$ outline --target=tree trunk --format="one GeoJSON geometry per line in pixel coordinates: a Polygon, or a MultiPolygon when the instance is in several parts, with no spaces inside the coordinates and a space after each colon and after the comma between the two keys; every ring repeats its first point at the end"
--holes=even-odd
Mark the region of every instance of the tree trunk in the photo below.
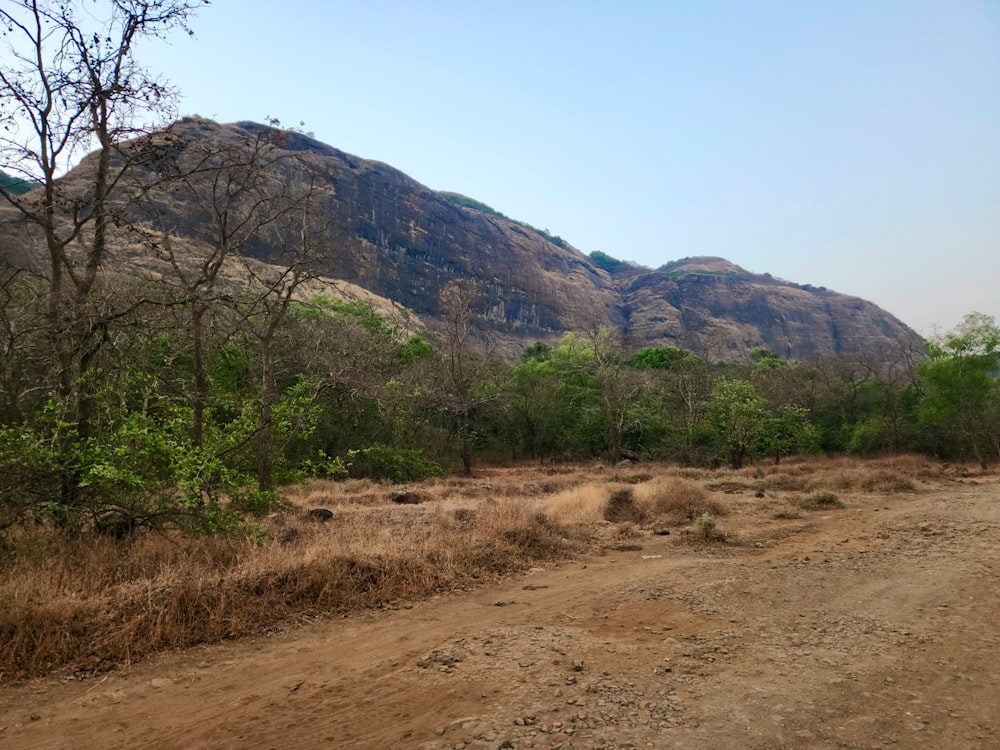
{"type": "Polygon", "coordinates": [[[275,399],[273,354],[270,340],[266,340],[262,342],[261,363],[261,411],[258,435],[258,461],[257,472],[258,492],[270,492],[273,488],[272,427],[272,412],[275,399]]]}
{"type": "Polygon", "coordinates": [[[204,415],[207,402],[208,390],[208,382],[204,359],[204,316],[207,311],[203,302],[195,302],[192,306],[191,316],[193,363],[195,387],[192,402],[193,413],[191,428],[191,439],[195,446],[201,447],[203,442],[204,424],[204,415]]]}

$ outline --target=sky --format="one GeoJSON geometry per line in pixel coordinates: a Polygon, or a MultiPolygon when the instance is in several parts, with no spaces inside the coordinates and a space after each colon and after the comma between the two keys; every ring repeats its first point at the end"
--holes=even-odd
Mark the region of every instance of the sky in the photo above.
{"type": "Polygon", "coordinates": [[[435,0],[214,0],[193,20],[193,39],[178,34],[136,50],[140,61],[178,86],[180,112],[227,122],[279,118],[346,152],[387,163],[432,189],[464,193],[507,215],[559,235],[586,254],[596,250],[653,268],[687,256],[718,255],[750,270],[859,296],[878,304],[926,336],[950,330],[973,310],[1000,318],[1000,0],[508,0],[502,3],[435,0]]]}

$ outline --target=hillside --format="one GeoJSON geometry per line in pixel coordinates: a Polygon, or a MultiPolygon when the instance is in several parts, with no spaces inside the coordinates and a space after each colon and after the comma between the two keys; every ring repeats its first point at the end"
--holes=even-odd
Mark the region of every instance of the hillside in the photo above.
{"type": "MultiPolygon", "coordinates": [[[[179,164],[192,154],[227,149],[247,139],[279,134],[282,151],[299,156],[317,186],[314,209],[322,216],[325,248],[315,268],[413,312],[432,333],[440,324],[439,292],[453,280],[473,280],[481,293],[480,310],[488,328],[514,344],[526,345],[538,340],[552,342],[568,331],[587,332],[604,324],[621,333],[631,348],[670,345],[694,350],[712,359],[738,359],[761,345],[786,358],[805,358],[847,353],[881,357],[885,348],[918,343],[920,337],[893,316],[865,300],[749,272],[720,258],[683,259],[652,270],[598,254],[588,257],[564,240],[507,217],[477,200],[455,193],[436,192],[386,164],[356,157],[303,135],[248,122],[224,125],[200,118],[185,118],[173,126],[164,147],[179,164]]],[[[210,218],[195,201],[163,189],[147,191],[146,199],[156,210],[131,214],[134,223],[155,223],[197,253],[211,235],[210,218]]],[[[282,249],[265,235],[248,242],[243,251],[265,262],[278,261],[282,249]]],[[[278,164],[282,184],[293,187],[306,179],[304,168],[278,164]]],[[[132,252],[129,267],[143,262],[132,252]]],[[[86,159],[77,171],[89,169],[86,159]]]]}

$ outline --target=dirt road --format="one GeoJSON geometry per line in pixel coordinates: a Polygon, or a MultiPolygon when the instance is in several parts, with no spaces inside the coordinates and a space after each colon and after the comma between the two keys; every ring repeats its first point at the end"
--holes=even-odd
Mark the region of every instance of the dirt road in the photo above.
{"type": "Polygon", "coordinates": [[[251,642],[200,648],[147,661],[133,668],[84,682],[51,678],[0,691],[0,746],[7,748],[418,748],[422,749],[751,748],[998,748],[1000,739],[1000,485],[995,477],[896,495],[849,495],[846,508],[778,520],[766,501],[740,500],[724,525],[739,537],[739,544],[694,544],[678,535],[643,534],[607,554],[569,562],[469,593],[460,592],[404,608],[311,625],[251,642]]]}

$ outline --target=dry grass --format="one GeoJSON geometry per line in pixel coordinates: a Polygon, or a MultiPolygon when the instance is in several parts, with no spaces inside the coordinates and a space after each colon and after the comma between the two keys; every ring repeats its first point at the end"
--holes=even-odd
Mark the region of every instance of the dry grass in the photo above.
{"type": "Polygon", "coordinates": [[[946,467],[925,457],[904,455],[879,459],[863,459],[848,457],[800,457],[788,459],[777,465],[760,464],[758,468],[745,468],[736,472],[717,472],[704,480],[710,489],[722,491],[748,491],[762,489],[771,492],[799,492],[824,490],[844,492],[910,492],[918,490],[921,482],[939,481],[947,477],[946,467]]]}
{"type": "Polygon", "coordinates": [[[668,474],[635,488],[636,504],[646,516],[664,521],[689,522],[706,513],[716,516],[726,514],[726,508],[716,500],[712,499],[703,485],[691,480],[668,474]]]}
{"type": "Polygon", "coordinates": [[[606,482],[589,482],[559,492],[544,501],[542,508],[546,516],[559,523],[571,526],[590,526],[604,521],[604,515],[608,505],[610,492],[606,482]]]}
{"type": "Polygon", "coordinates": [[[795,500],[795,504],[800,508],[807,510],[825,510],[845,507],[838,495],[830,491],[816,491],[795,500]]]}
{"type": "MultiPolygon", "coordinates": [[[[359,500],[357,488],[345,487],[345,494],[335,498],[330,487],[323,489],[322,505],[334,511],[329,523],[313,520],[299,507],[268,519],[262,530],[264,539],[146,535],[125,546],[99,536],[73,539],[50,527],[29,527],[7,536],[8,550],[0,566],[0,680],[16,679],[68,666],[80,671],[94,671],[131,661],[160,650],[250,635],[282,622],[412,600],[522,570],[536,562],[575,554],[587,541],[578,530],[575,535],[529,503],[500,498],[465,508],[453,502],[403,506],[359,500]]],[[[311,506],[320,499],[310,492],[299,497],[311,506]]]]}
{"type": "MultiPolygon", "coordinates": [[[[192,537],[146,534],[125,545],[94,535],[72,538],[45,525],[8,529],[0,540],[0,682],[65,668],[92,673],[161,650],[255,634],[269,628],[319,616],[385,606],[475,584],[524,569],[538,562],[573,555],[600,543],[620,544],[636,537],[651,523],[690,524],[689,539],[727,539],[711,522],[728,511],[774,513],[749,496],[763,485],[770,492],[802,493],[806,500],[833,493],[911,491],[924,482],[948,477],[943,468],[920,457],[907,456],[884,460],[828,459],[792,460],[763,468],[763,477],[752,467],[738,471],[687,469],[651,464],[619,470],[597,465],[485,469],[472,478],[439,479],[404,488],[362,480],[319,482],[286,490],[287,510],[277,513],[243,536],[192,537]],[[399,505],[390,499],[401,489],[417,492],[419,504],[399,505]],[[742,496],[734,501],[709,491],[708,487],[728,488],[742,496]],[[307,513],[316,507],[331,511],[326,522],[307,513]]],[[[793,503],[787,512],[794,519],[799,507],[793,503]]]]}

